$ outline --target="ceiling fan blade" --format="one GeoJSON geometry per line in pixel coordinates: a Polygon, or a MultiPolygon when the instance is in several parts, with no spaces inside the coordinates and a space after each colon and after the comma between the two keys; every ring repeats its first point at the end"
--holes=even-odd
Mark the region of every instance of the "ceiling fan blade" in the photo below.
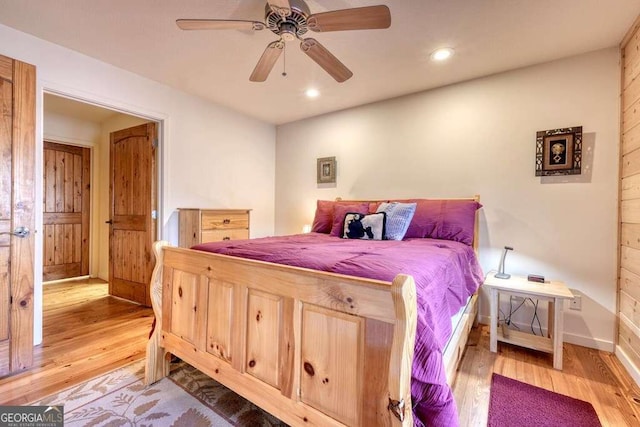
{"type": "Polygon", "coordinates": [[[255,67],[250,77],[250,81],[255,82],[264,82],[267,78],[284,48],[284,42],[281,40],[272,42],[268,45],[255,67]]]}
{"type": "Polygon", "coordinates": [[[178,27],[184,30],[206,30],[229,29],[252,30],[261,30],[265,28],[265,23],[257,21],[239,20],[204,19],[177,19],[176,23],[178,27]]]}
{"type": "Polygon", "coordinates": [[[381,29],[389,28],[391,24],[391,18],[389,8],[385,5],[374,6],[339,10],[315,14],[311,15],[307,20],[308,28],[316,32],[324,32],[348,30],[381,29]]]}
{"type": "Polygon", "coordinates": [[[268,0],[267,2],[273,11],[281,16],[285,17],[291,15],[291,6],[289,0],[268,0]]]}
{"type": "Polygon", "coordinates": [[[302,51],[306,53],[309,57],[319,65],[338,82],[343,82],[352,77],[353,73],[321,44],[314,39],[308,38],[302,41],[300,46],[302,51]]]}

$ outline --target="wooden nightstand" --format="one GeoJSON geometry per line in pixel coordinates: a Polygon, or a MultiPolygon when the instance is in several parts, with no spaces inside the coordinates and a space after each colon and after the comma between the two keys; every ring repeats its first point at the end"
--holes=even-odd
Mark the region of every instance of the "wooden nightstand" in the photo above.
{"type": "Polygon", "coordinates": [[[540,283],[528,281],[526,277],[512,276],[508,279],[499,279],[494,277],[496,271],[492,271],[487,274],[483,286],[489,289],[490,299],[490,352],[497,352],[497,343],[500,341],[553,354],[553,367],[562,371],[563,333],[563,300],[573,298],[573,295],[564,283],[559,281],[551,281],[540,283]],[[546,301],[548,301],[548,337],[539,336],[510,329],[506,337],[498,326],[498,314],[500,293],[546,301]]]}

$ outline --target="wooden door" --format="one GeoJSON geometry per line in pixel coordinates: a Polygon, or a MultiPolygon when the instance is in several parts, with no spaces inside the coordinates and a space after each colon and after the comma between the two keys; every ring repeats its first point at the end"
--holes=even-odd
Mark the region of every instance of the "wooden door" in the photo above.
{"type": "Polygon", "coordinates": [[[147,306],[151,305],[149,292],[150,280],[154,263],[152,244],[156,238],[156,187],[155,183],[156,169],[155,165],[156,123],[149,123],[111,133],[110,158],[110,195],[111,205],[110,228],[110,271],[109,284],[110,294],[140,303],[147,306]]]}
{"type": "Polygon", "coordinates": [[[30,368],[33,362],[33,329],[34,247],[35,153],[35,67],[0,55],[0,376],[30,368]],[[25,233],[15,232],[20,226],[30,231],[25,233]]]}
{"type": "Polygon", "coordinates": [[[90,150],[85,147],[77,147],[44,141],[44,166],[43,217],[44,238],[43,247],[43,281],[54,280],[89,275],[90,170],[90,150]]]}

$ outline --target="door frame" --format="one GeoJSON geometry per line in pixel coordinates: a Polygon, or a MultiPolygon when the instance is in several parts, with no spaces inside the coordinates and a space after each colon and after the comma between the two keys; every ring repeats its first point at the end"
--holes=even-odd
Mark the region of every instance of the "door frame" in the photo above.
{"type": "MultiPolygon", "coordinates": [[[[43,142],[44,138],[43,125],[43,98],[45,93],[71,99],[75,101],[142,118],[157,123],[157,131],[158,145],[156,149],[156,181],[157,185],[156,192],[158,211],[158,218],[156,222],[157,239],[162,239],[165,234],[163,223],[169,218],[165,208],[165,202],[168,197],[165,182],[165,166],[167,162],[167,151],[165,147],[165,139],[169,132],[170,121],[168,114],[131,105],[124,102],[49,82],[44,82],[36,80],[36,153],[35,166],[36,170],[35,191],[35,226],[34,287],[34,345],[42,344],[43,300],[43,284],[42,277],[43,255],[43,210],[42,206],[43,196],[43,142]]],[[[57,140],[50,136],[49,140],[57,140]]]]}

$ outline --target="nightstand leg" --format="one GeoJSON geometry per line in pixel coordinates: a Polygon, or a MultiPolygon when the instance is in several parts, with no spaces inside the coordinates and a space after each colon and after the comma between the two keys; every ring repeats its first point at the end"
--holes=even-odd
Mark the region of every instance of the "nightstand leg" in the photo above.
{"type": "Polygon", "coordinates": [[[497,337],[498,315],[499,293],[497,288],[491,288],[490,291],[490,352],[497,352],[497,337]]]}
{"type": "Polygon", "coordinates": [[[553,365],[555,369],[562,370],[563,358],[563,300],[559,298],[554,298],[554,315],[553,330],[553,365]]]}

